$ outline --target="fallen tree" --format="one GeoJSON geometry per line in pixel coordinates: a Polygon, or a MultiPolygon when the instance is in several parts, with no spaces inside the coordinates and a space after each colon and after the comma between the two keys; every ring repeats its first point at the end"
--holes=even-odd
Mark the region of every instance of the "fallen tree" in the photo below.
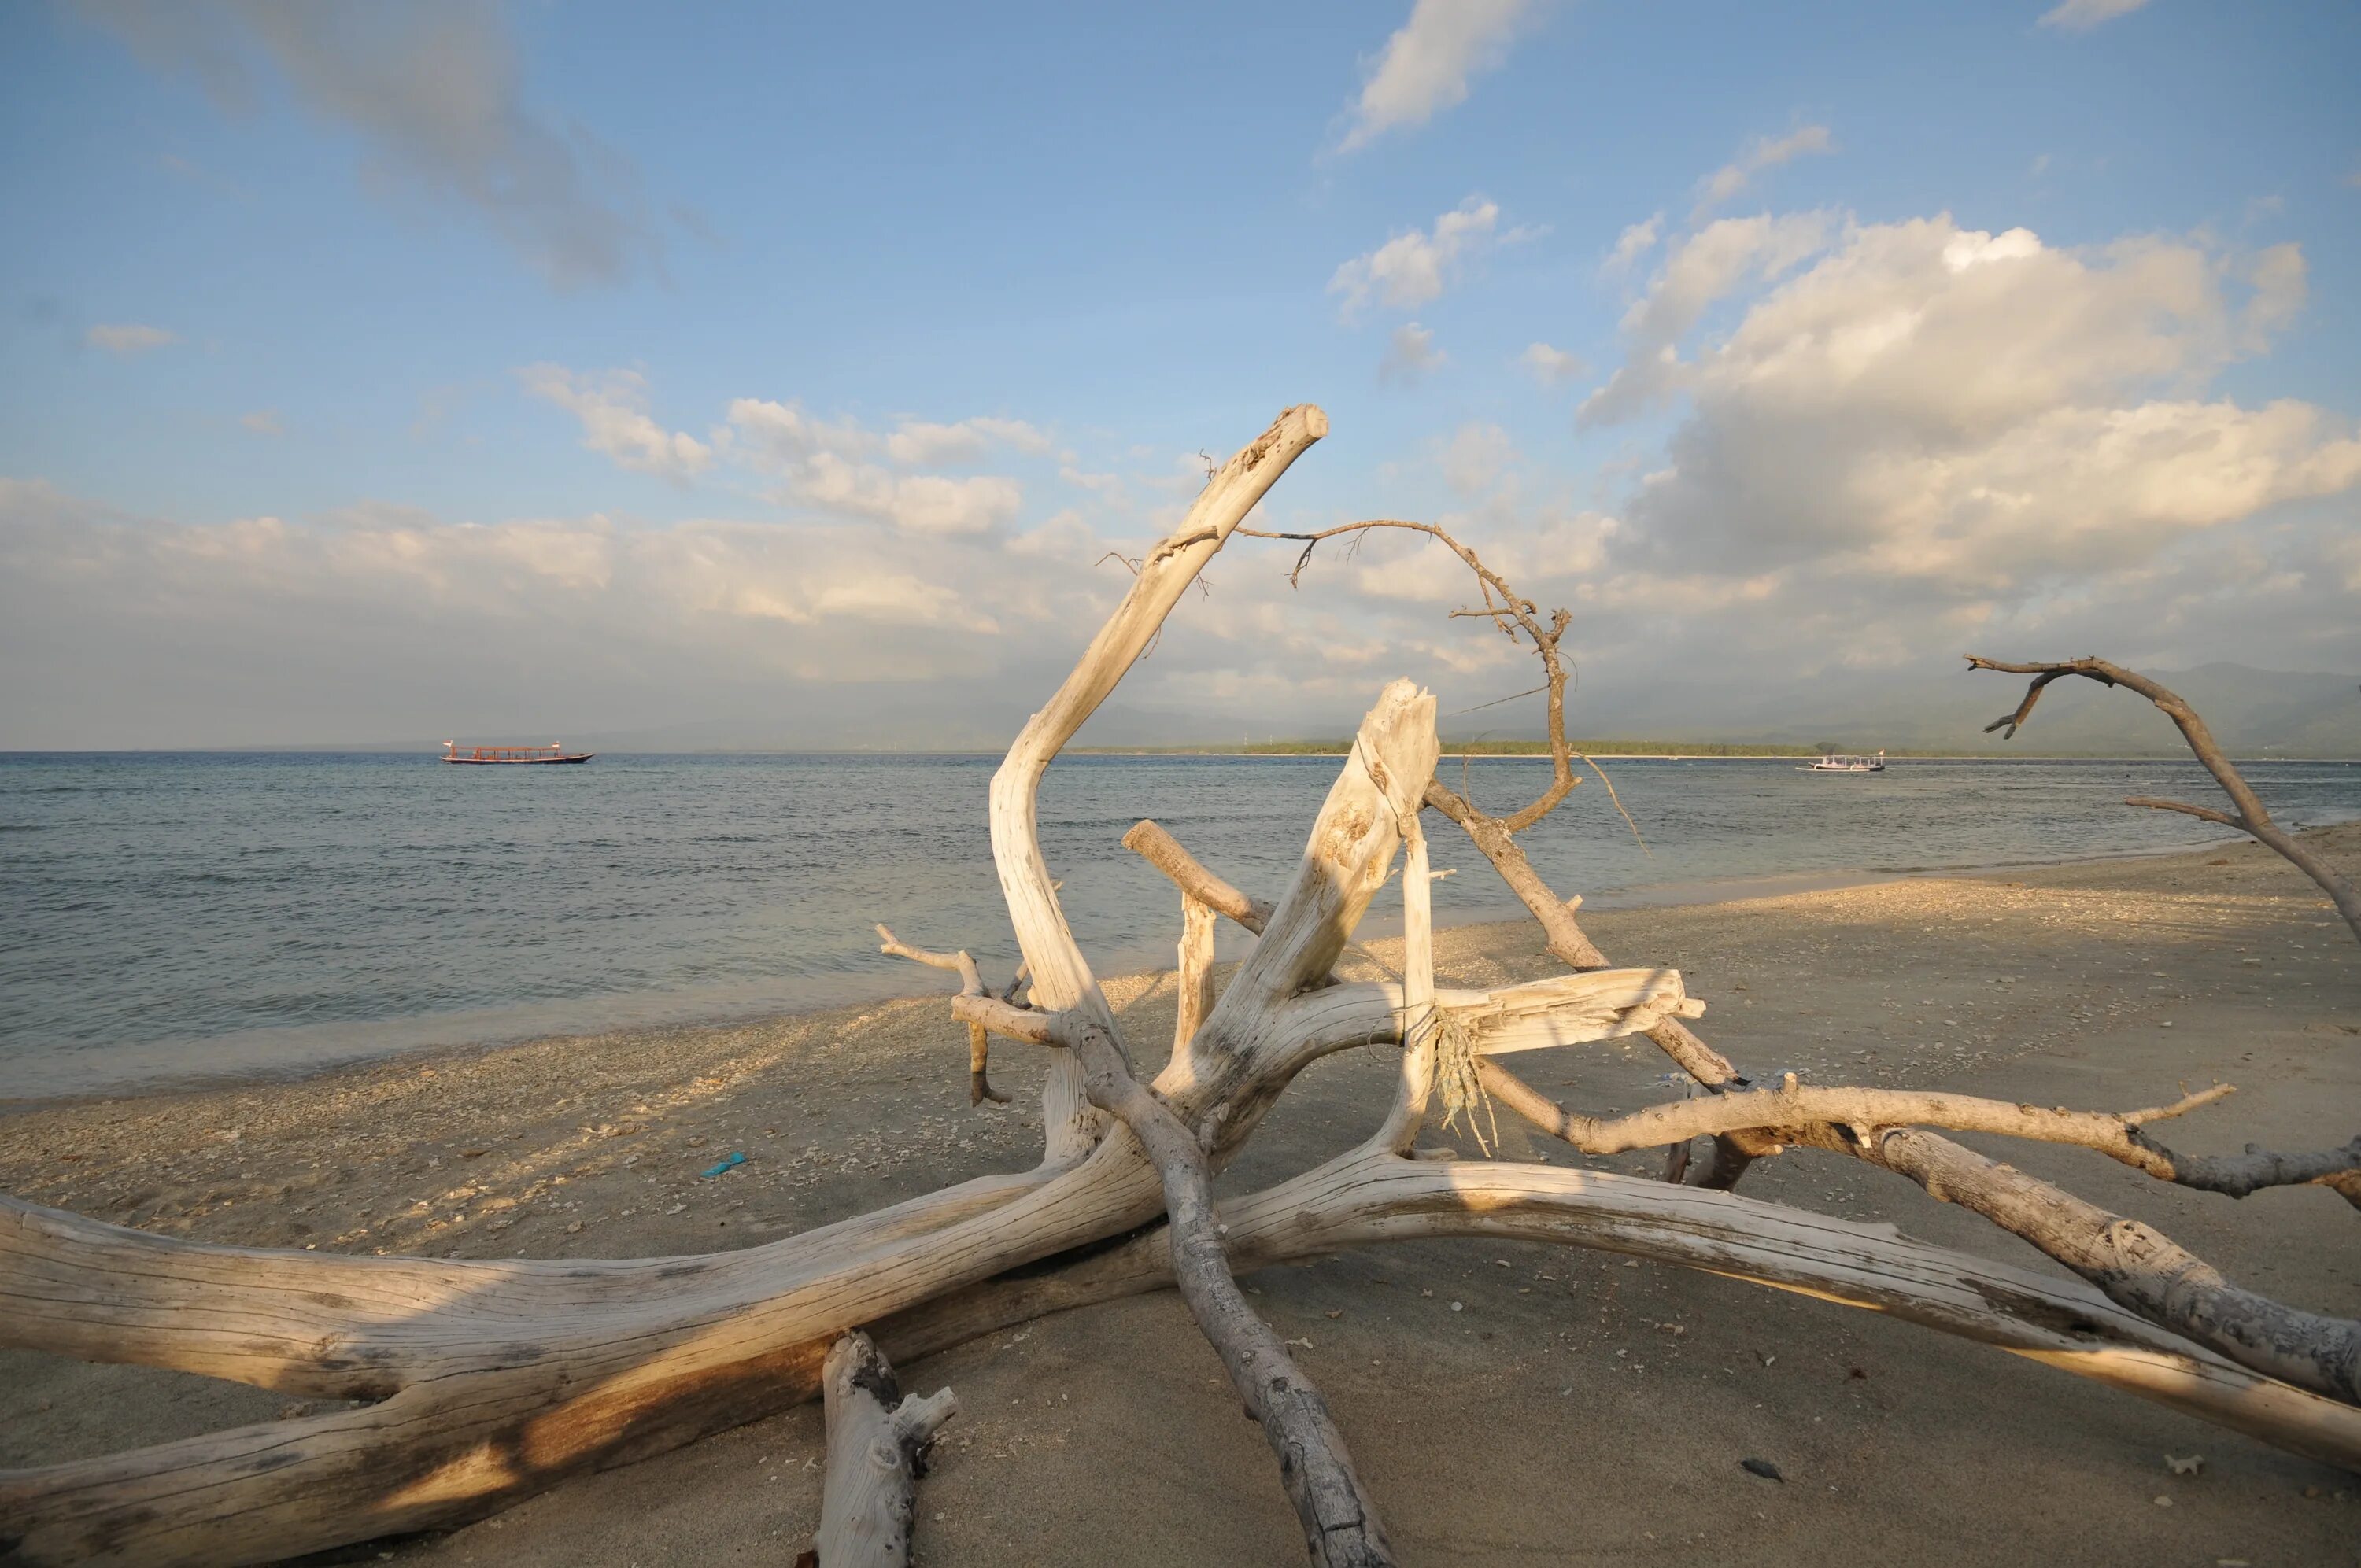
{"type": "Polygon", "coordinates": [[[1574,786],[1557,647],[1569,618],[1542,613],[1442,530],[1405,523],[1446,543],[1477,576],[1484,620],[1533,648],[1549,676],[1553,781],[1533,806],[1494,817],[1437,782],[1434,699],[1405,680],[1388,685],[1362,722],[1286,888],[1268,903],[1224,883],[1151,823],[1126,838],[1180,889],[1180,1019],[1167,1061],[1151,1073],[1122,1033],[1061,912],[1035,824],[1043,771],[1156,637],[1182,593],[1327,422],[1312,407],[1292,408],[1213,476],[1178,528],[1140,561],[1126,596],[1011,748],[989,795],[994,854],[1030,991],[989,989],[972,959],[884,938],[886,949],[959,974],[973,1099],[987,1097],[990,1036],[1049,1053],[1043,1160],[743,1252],[664,1258],[478,1262],[236,1249],[174,1241],[12,1200],[0,1201],[0,1343],[167,1367],[358,1402],[344,1409],[0,1475],[0,1557],[21,1563],[238,1563],[478,1519],[573,1475],[653,1454],[812,1397],[836,1374],[829,1464],[868,1545],[907,1552],[907,1494],[880,1443],[908,1463],[943,1406],[853,1395],[868,1356],[901,1362],[1041,1314],[1176,1284],[1269,1442],[1315,1562],[1387,1563],[1393,1551],[1323,1398],[1235,1286],[1236,1271],[1345,1245],[1447,1236],[1511,1237],[1622,1252],[1873,1310],[2037,1359],[2361,1474],[2355,1326],[2243,1291],[2169,1241],[1923,1129],[1941,1125],[2081,1145],[2160,1179],[2231,1195],[2303,1181],[2350,1187],[2361,1147],[2208,1163],[2175,1155],[2145,1131],[2170,1113],[2048,1113],[1961,1098],[1754,1082],[1687,1026],[1703,1010],[1673,969],[1612,969],[1515,843],[1574,786]],[[1827,1149],[1875,1164],[1996,1221],[2083,1277],[2066,1281],[1732,1191],[1749,1163],[1795,1147],[1827,1149]],[[1540,921],[1566,974],[1485,991],[1436,984],[1422,809],[1462,828],[1540,921]],[[1393,1102],[1361,1145],[1274,1187],[1215,1206],[1209,1187],[1298,1073],[1327,1053],[1372,1044],[1399,1050],[1393,1102]],[[1653,1040],[1706,1095],[1609,1121],[1554,1108],[1501,1065],[1513,1053],[1630,1036],[1653,1040]],[[1426,1158],[1414,1145],[1433,1104],[1473,1120],[1488,1098],[1584,1147],[1666,1146],[1668,1181],[1508,1161],[1426,1158]],[[1405,938],[1400,975],[1340,979],[1336,967],[1399,861],[1405,938]],[[1212,935],[1223,916],[1256,934],[1226,985],[1215,984],[1212,935]],[[1711,1136],[1714,1157],[1689,1171],[1686,1149],[1711,1136]]]}

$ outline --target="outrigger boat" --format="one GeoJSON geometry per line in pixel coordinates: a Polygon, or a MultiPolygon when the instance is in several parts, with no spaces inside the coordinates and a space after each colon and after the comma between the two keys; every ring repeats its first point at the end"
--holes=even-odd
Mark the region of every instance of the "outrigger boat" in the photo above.
{"type": "Polygon", "coordinates": [[[587,762],[595,753],[565,753],[558,742],[552,742],[548,748],[504,746],[476,747],[463,753],[454,741],[445,740],[445,753],[439,759],[445,763],[470,765],[521,764],[577,764],[587,762]]]}
{"type": "Polygon", "coordinates": [[[1834,753],[1825,754],[1813,763],[1800,767],[1796,771],[1851,773],[1881,773],[1885,770],[1884,752],[1882,749],[1872,757],[1834,753]]]}

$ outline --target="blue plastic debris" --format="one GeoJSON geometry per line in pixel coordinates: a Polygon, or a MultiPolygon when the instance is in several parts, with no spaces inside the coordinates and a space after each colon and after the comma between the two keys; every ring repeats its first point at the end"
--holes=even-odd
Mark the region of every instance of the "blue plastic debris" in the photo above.
{"type": "Polygon", "coordinates": [[[714,1178],[723,1175],[733,1168],[745,1162],[747,1157],[742,1152],[733,1151],[724,1159],[699,1174],[704,1178],[714,1178]]]}

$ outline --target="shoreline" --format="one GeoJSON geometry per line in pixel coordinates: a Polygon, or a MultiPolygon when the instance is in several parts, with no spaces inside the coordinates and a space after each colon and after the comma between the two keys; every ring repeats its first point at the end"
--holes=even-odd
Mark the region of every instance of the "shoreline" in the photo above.
{"type": "MultiPolygon", "coordinates": [[[[249,1061],[207,1069],[132,1071],[82,1087],[29,1094],[0,1094],[0,1126],[17,1116],[56,1106],[298,1083],[330,1074],[400,1061],[467,1057],[562,1040],[599,1039],[657,1031],[743,1029],[929,998],[933,992],[910,992],[890,972],[806,980],[812,994],[800,1003],[671,1013],[658,992],[252,1031],[199,1040],[154,1042],[124,1049],[152,1054],[187,1050],[283,1047],[303,1034],[344,1041],[281,1062],[249,1061]],[[604,1014],[604,1021],[569,1028],[557,1019],[589,1013],[604,1014]],[[520,1014],[541,1014],[546,1023],[527,1023],[520,1014]],[[386,1043],[357,1044],[372,1036],[386,1043]]],[[[2250,840],[2224,831],[2194,844],[2168,850],[2101,850],[2069,858],[1892,870],[1866,869],[1758,873],[1636,885],[1587,896],[1580,906],[1587,915],[1629,911],[1711,908],[1912,881],[2001,877],[2013,873],[2123,861],[2164,861],[2250,840]]],[[[1438,919],[1437,929],[1469,935],[1530,927],[1529,915],[1504,910],[1438,919]]],[[[1125,968],[1100,978],[1109,983],[1143,984],[1167,970],[1125,968]]],[[[1382,910],[1372,913],[1372,934],[1381,941],[1395,935],[1382,910]]]]}
{"type": "MultiPolygon", "coordinates": [[[[1771,1568],[1817,1568],[1833,1552],[1975,1563],[2344,1561],[2361,1497],[2353,1477],[2025,1360],[1888,1319],[1717,1276],[1524,1241],[1375,1245],[1257,1272],[1242,1282],[1274,1329],[1301,1347],[1400,1538],[1434,1564],[1562,1562],[1570,1540],[1646,1568],[1741,1553],[1771,1568]],[[1776,1464],[1784,1487],[1745,1474],[1744,1457],[1776,1464]],[[2169,1471],[2162,1454],[2204,1456],[2196,1475],[2169,1471]],[[1656,1539],[1670,1494],[1684,1529],[1656,1539]]],[[[740,1025],[649,1029],[407,1055],[287,1080],[42,1103],[0,1123],[0,1191],[158,1234],[225,1245],[483,1260],[683,1256],[757,1245],[1039,1158],[1042,1052],[995,1041],[991,1074],[1013,1104],[969,1106],[966,1044],[943,977],[932,994],[740,1025]]],[[[2150,1104],[2224,1079],[2240,1092],[2174,1126],[2176,1149],[2334,1148],[2361,1106],[2361,955],[2323,895],[2270,852],[2252,844],[1585,915],[1589,933],[1620,963],[1675,965],[1708,1009],[1698,1029],[1751,1072],[2103,1110],[2150,1104]]],[[[1220,1367],[1168,1291],[1042,1318],[900,1368],[912,1387],[952,1387],[962,1405],[922,1490],[917,1561],[1067,1567],[1282,1561],[1301,1540],[1220,1367]],[[1094,1486],[1127,1462],[1150,1467],[1154,1486],[1094,1486]]],[[[820,1409],[803,1404],[658,1457],[573,1480],[499,1516],[446,1534],[379,1540],[354,1556],[534,1568],[767,1560],[810,1531],[819,1503],[820,1409]]],[[[1965,1135],[1964,1142],[2158,1228],[2228,1274],[2314,1311],[2361,1317],[2348,1205],[2322,1189],[2261,1194],[2243,1203],[2163,1184],[2085,1151],[1965,1135]]],[[[0,1467],[52,1464],[327,1409],[329,1403],[188,1376],[0,1350],[0,1467]]],[[[1393,1091],[1399,1053],[1366,1048],[1323,1058],[1293,1083],[1222,1184],[1243,1193],[1305,1169],[1375,1123],[1393,1091]]],[[[2037,1260],[2010,1236],[1872,1168],[1804,1152],[1758,1164],[1744,1192],[2021,1264],[2037,1260]]],[[[1543,1094],[1604,1114],[1664,1101],[1665,1061],[1642,1040],[1522,1056],[1518,1070],[1543,1094]]],[[[1444,929],[1435,955],[1442,982],[1490,987],[1561,972],[1529,920],[1444,929]]],[[[1111,1007],[1144,1060],[1160,1058],[1175,1013],[1170,973],[1109,979],[1111,1007]]],[[[1653,1176],[1654,1151],[1588,1161],[1500,1117],[1500,1156],[1653,1176]]],[[[2361,863],[2358,825],[2315,839],[2345,867],[2361,863]]]]}

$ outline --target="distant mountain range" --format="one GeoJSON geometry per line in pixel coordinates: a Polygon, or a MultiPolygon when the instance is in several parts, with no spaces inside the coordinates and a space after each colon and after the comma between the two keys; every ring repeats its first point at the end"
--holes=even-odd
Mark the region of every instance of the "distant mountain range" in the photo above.
{"type": "MultiPolygon", "coordinates": [[[[1812,745],[1828,740],[1845,750],[1905,749],[1958,753],[2125,755],[2180,753],[2185,748],[2171,721],[2138,695],[2077,678],[2052,684],[2015,740],[1984,732],[1986,725],[2016,707],[2026,679],[1964,671],[1934,680],[1855,679],[1828,685],[1806,685],[1772,698],[1757,694],[1741,700],[1705,692],[1689,702],[1653,700],[1647,707],[1658,722],[1640,729],[1598,724],[1614,710],[1579,715],[1575,727],[1622,735],[1812,745]]],[[[2194,706],[2224,747],[2237,755],[2361,758],[2361,684],[2349,675],[2268,671],[2219,662],[2181,671],[2147,671],[2194,706]]]]}
{"type": "MultiPolygon", "coordinates": [[[[2024,679],[1961,671],[1937,675],[1828,674],[1742,690],[1714,684],[1665,685],[1628,692],[1582,689],[1569,702],[1569,728],[1576,735],[1653,741],[1807,746],[1828,741],[1841,750],[2021,755],[2170,755],[2184,750],[2170,722],[2137,695],[2078,679],[2052,685],[2026,729],[2013,742],[1984,733],[1984,726],[2016,705],[2024,679]]],[[[788,690],[776,711],[605,730],[559,724],[468,731],[469,743],[563,740],[568,748],[613,752],[999,751],[1031,712],[1031,698],[1052,688],[1063,670],[1009,674],[991,683],[840,685],[788,690]]],[[[2241,756],[2361,758],[2361,685],[2353,675],[2269,671],[2220,662],[2185,670],[2147,671],[2193,703],[2227,749],[2241,756]]],[[[1230,749],[1241,743],[1317,740],[1347,734],[1357,712],[1261,712],[1243,733],[1236,712],[1124,705],[1119,696],[1087,725],[1077,744],[1105,749],[1230,749]]],[[[1444,718],[1446,740],[1537,738],[1537,699],[1499,710],[1502,720],[1480,730],[1476,717],[1444,718]]],[[[285,749],[440,750],[438,738],[285,749]]]]}

